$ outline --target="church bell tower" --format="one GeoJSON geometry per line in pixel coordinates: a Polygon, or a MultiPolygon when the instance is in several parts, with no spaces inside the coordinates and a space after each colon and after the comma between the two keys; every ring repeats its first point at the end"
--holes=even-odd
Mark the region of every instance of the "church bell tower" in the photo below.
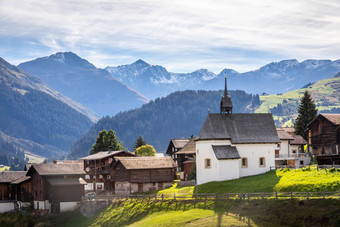
{"type": "Polygon", "coordinates": [[[227,77],[225,77],[225,85],[224,96],[221,97],[220,108],[220,113],[226,113],[231,114],[232,112],[232,102],[230,96],[228,96],[227,85],[227,77]]]}

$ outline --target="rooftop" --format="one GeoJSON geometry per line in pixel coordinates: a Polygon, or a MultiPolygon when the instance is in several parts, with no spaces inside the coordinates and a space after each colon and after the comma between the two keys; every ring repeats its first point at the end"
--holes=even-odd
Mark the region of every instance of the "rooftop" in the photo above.
{"type": "Polygon", "coordinates": [[[156,169],[171,168],[175,168],[176,164],[171,157],[116,157],[117,160],[127,169],[156,169]]]}
{"type": "Polygon", "coordinates": [[[221,140],[230,139],[232,143],[236,144],[257,143],[276,143],[280,142],[278,137],[272,116],[272,114],[250,114],[246,113],[240,114],[241,113],[233,114],[223,114],[209,113],[202,127],[198,140],[221,140]]]}
{"type": "Polygon", "coordinates": [[[197,137],[192,137],[188,143],[178,152],[175,154],[195,154],[196,152],[196,142],[195,140],[199,138],[197,137]]]}
{"type": "Polygon", "coordinates": [[[183,148],[189,141],[189,139],[184,139],[184,138],[182,139],[172,139],[172,142],[176,149],[177,148],[183,148]]]}
{"type": "Polygon", "coordinates": [[[328,120],[332,122],[332,123],[336,125],[340,125],[340,114],[319,114],[323,116],[328,120]]]}
{"type": "Polygon", "coordinates": [[[45,163],[41,164],[33,164],[29,170],[29,173],[33,167],[36,171],[37,171],[39,175],[45,176],[58,175],[81,175],[85,174],[84,168],[82,164],[60,164],[48,163],[45,163]]]}
{"type": "Polygon", "coordinates": [[[213,150],[217,159],[219,160],[230,159],[239,159],[240,157],[240,156],[236,147],[229,145],[217,145],[219,146],[212,145],[213,150]]]}
{"type": "Polygon", "coordinates": [[[4,172],[0,172],[0,183],[11,183],[19,179],[20,178],[25,177],[27,172],[25,171],[2,171],[4,172]]]}
{"type": "Polygon", "coordinates": [[[280,140],[294,140],[294,137],[286,131],[284,130],[277,129],[277,133],[280,140]]]}
{"type": "Polygon", "coordinates": [[[112,156],[114,156],[123,152],[131,154],[131,156],[134,156],[134,154],[130,152],[121,150],[119,151],[104,151],[93,154],[82,158],[79,160],[98,160],[106,158],[112,156]]]}

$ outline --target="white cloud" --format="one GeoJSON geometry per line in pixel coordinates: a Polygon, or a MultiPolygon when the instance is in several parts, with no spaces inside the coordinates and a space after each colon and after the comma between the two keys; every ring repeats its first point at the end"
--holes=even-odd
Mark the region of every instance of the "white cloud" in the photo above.
{"type": "Polygon", "coordinates": [[[164,59],[177,59],[168,63],[175,70],[178,61],[182,66],[189,65],[195,59],[196,63],[208,64],[201,67],[213,67],[222,66],[221,55],[240,71],[265,60],[272,61],[267,57],[260,56],[262,52],[290,58],[329,58],[334,59],[339,58],[340,48],[340,15],[340,2],[336,0],[325,1],[307,0],[284,0],[279,1],[265,0],[258,1],[244,0],[203,0],[199,1],[189,0],[155,1],[151,0],[97,1],[90,0],[78,1],[29,0],[25,1],[3,0],[0,3],[0,36],[27,37],[35,38],[52,51],[67,50],[74,50],[84,52],[83,48],[87,47],[91,50],[96,52],[98,56],[94,61],[101,65],[100,61],[114,60],[118,63],[126,61],[131,55],[137,58],[145,56],[155,60],[160,56],[164,59]],[[241,51],[259,51],[258,55],[248,56],[241,51]],[[240,49],[232,55],[221,51],[229,49],[240,49]],[[233,57],[246,59],[243,63],[233,61],[233,57]],[[115,51],[121,52],[111,57],[104,57],[115,51]],[[119,58],[120,53],[123,57],[119,58]]]}

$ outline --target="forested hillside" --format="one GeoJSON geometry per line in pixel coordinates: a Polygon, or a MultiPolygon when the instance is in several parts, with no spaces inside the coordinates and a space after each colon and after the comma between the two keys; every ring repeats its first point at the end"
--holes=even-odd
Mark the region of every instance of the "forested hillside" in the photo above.
{"type": "MultiPolygon", "coordinates": [[[[69,151],[72,144],[91,127],[92,121],[82,113],[77,111],[69,105],[60,100],[68,99],[49,88],[38,79],[24,72],[0,58],[0,164],[11,165],[16,165],[17,159],[21,164],[24,159],[24,153],[27,152],[46,157],[53,157],[57,158],[69,151]]],[[[71,100],[74,103],[82,107],[71,100]]]]}
{"type": "MultiPolygon", "coordinates": [[[[69,158],[77,158],[88,154],[97,136],[99,131],[113,129],[118,137],[122,141],[125,148],[131,150],[136,139],[140,135],[150,144],[154,146],[157,152],[164,152],[171,138],[188,137],[192,135],[197,135],[210,109],[211,112],[219,112],[219,108],[222,91],[183,91],[173,93],[164,98],[159,98],[144,105],[140,108],[125,112],[120,113],[113,117],[105,117],[100,120],[80,139],[72,146],[69,158]]],[[[233,111],[238,113],[245,112],[251,112],[254,108],[260,104],[259,95],[252,95],[239,90],[235,91],[230,91],[231,98],[234,106],[233,111]]]]}

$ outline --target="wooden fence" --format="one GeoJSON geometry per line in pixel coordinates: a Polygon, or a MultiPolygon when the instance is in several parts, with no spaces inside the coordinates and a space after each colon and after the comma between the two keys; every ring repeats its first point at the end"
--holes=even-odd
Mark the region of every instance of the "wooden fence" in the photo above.
{"type": "MultiPolygon", "coordinates": [[[[255,200],[274,199],[278,200],[291,199],[304,199],[308,200],[313,199],[329,199],[327,198],[336,199],[340,199],[340,192],[328,192],[322,191],[324,192],[269,192],[247,193],[200,193],[194,194],[184,193],[162,194],[145,194],[119,195],[98,195],[94,198],[90,199],[89,200],[103,201],[104,200],[114,200],[116,201],[132,199],[154,201],[158,201],[156,202],[167,200],[167,201],[171,200],[174,201],[181,200],[197,202],[212,200],[216,201],[223,200],[255,200]]],[[[86,197],[84,197],[83,200],[88,200],[86,197]]]]}

